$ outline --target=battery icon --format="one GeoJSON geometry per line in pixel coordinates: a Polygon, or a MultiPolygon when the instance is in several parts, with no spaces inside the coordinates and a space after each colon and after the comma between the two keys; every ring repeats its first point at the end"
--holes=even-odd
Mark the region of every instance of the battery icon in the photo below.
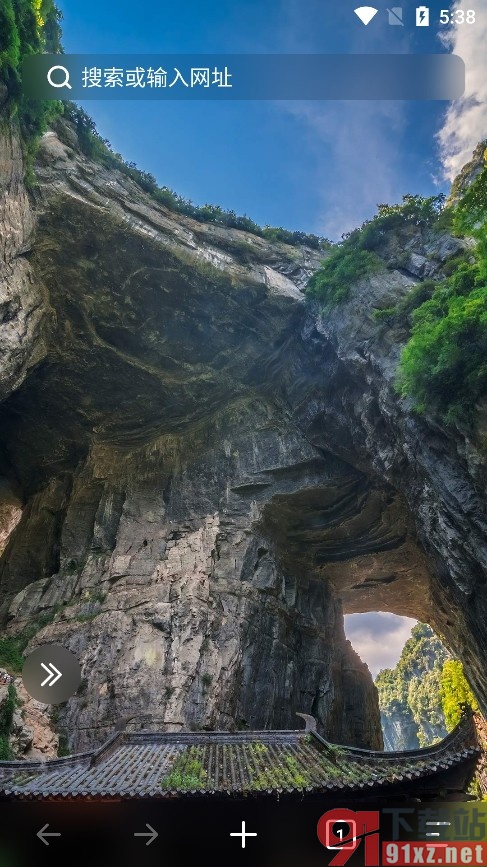
{"type": "Polygon", "coordinates": [[[429,26],[430,22],[429,17],[429,8],[424,6],[416,7],[416,26],[429,26]]]}

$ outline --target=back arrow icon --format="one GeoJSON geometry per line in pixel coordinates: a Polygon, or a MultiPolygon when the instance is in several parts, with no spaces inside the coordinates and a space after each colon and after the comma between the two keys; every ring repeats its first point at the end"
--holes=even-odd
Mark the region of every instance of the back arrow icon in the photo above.
{"type": "Polygon", "coordinates": [[[145,826],[149,829],[149,833],[145,832],[134,833],[134,836],[141,837],[149,837],[146,843],[146,846],[150,845],[158,836],[158,834],[147,822],[145,826]]]}
{"type": "Polygon", "coordinates": [[[41,683],[41,688],[47,684],[50,686],[52,686],[62,677],[62,673],[50,662],[47,667],[43,662],[41,665],[48,673],[48,677],[41,683]],[[49,680],[52,681],[48,684],[49,680]],[[53,680],[50,679],[54,677],[53,680]],[[55,673],[56,675],[54,678],[55,673]]]}
{"type": "Polygon", "coordinates": [[[58,837],[62,835],[58,832],[46,832],[46,830],[49,826],[48,822],[40,830],[37,834],[38,838],[47,846],[50,845],[46,837],[58,837]]]}

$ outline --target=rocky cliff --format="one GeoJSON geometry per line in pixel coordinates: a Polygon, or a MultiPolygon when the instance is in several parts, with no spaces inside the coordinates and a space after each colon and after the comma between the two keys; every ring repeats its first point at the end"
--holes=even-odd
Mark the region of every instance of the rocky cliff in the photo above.
{"type": "Polygon", "coordinates": [[[46,641],[60,641],[77,654],[83,666],[82,688],[59,712],[59,726],[69,732],[71,750],[102,741],[120,720],[149,713],[165,728],[296,727],[296,711],[312,713],[329,739],[373,748],[382,745],[377,697],[369,673],[344,637],[343,612],[386,610],[428,621],[460,657],[485,709],[487,693],[485,463],[479,439],[417,416],[392,387],[403,334],[378,322],[372,312],[405,296],[424,274],[433,274],[466,243],[446,235],[412,231],[397,250],[392,239],[384,253],[389,270],[359,281],[342,307],[325,314],[316,303],[304,302],[303,287],[320,260],[317,252],[173,214],[118,171],[101,167],[80,153],[73,128],[66,124],[42,138],[37,167],[38,185],[28,198],[23,185],[20,149],[14,131],[2,138],[2,311],[2,472],[5,515],[21,515],[1,558],[1,615],[7,640],[35,632],[26,650],[46,641]]]}

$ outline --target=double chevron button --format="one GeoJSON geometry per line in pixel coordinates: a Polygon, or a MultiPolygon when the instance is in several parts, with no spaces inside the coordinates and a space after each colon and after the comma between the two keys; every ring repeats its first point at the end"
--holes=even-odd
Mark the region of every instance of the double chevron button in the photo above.
{"type": "Polygon", "coordinates": [[[27,658],[23,666],[22,677],[27,692],[35,699],[45,704],[57,704],[67,701],[77,690],[81,681],[81,671],[79,663],[75,655],[70,651],[58,644],[47,644],[35,649],[27,658]]]}

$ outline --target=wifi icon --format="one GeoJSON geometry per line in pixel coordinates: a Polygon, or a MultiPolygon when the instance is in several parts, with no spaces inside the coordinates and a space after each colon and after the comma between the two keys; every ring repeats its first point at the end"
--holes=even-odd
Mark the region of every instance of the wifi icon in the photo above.
{"type": "Polygon", "coordinates": [[[355,13],[360,19],[364,25],[368,25],[378,12],[378,9],[368,6],[362,6],[354,10],[355,13]]]}

